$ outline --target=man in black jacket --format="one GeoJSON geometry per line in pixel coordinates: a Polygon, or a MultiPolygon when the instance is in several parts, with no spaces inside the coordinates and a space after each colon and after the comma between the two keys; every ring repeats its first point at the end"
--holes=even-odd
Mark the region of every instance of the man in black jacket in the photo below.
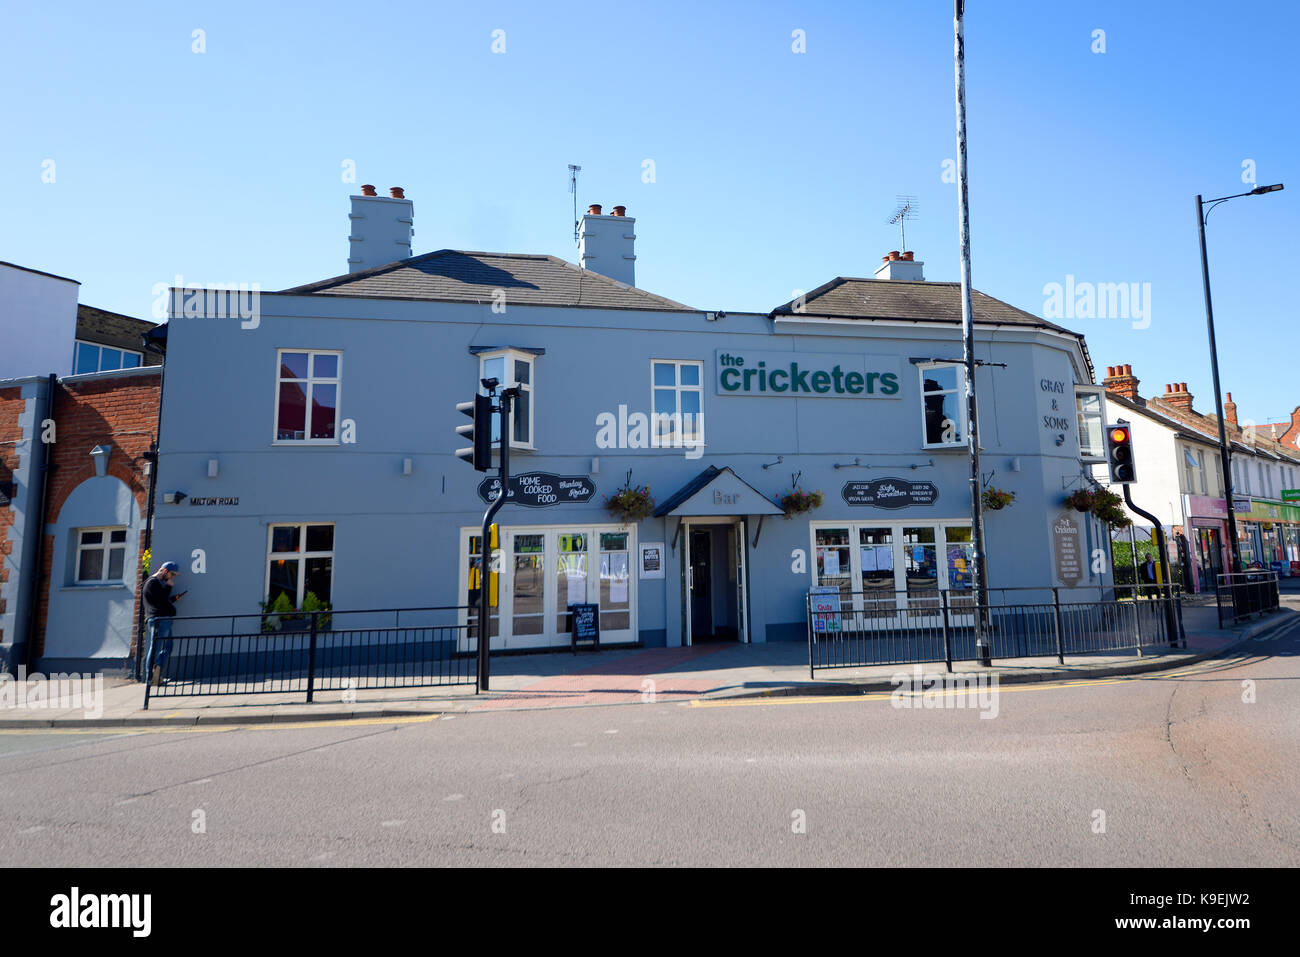
{"type": "Polygon", "coordinates": [[[151,682],[156,686],[163,682],[162,674],[171,649],[172,616],[176,614],[174,602],[182,596],[172,596],[172,587],[178,575],[178,566],[175,562],[169,561],[162,564],[156,572],[144,584],[143,597],[147,616],[153,619],[153,626],[150,633],[149,652],[154,655],[151,682]]]}

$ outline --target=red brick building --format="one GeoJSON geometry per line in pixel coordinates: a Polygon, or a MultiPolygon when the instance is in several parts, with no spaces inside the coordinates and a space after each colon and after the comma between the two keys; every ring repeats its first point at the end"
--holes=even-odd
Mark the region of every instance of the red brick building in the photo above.
{"type": "Polygon", "coordinates": [[[0,666],[12,670],[22,664],[39,671],[101,670],[122,665],[136,652],[140,563],[149,505],[150,446],[156,436],[162,368],[151,366],[67,377],[38,377],[0,381],[0,554],[0,666]],[[42,515],[41,534],[27,516],[42,515]]]}

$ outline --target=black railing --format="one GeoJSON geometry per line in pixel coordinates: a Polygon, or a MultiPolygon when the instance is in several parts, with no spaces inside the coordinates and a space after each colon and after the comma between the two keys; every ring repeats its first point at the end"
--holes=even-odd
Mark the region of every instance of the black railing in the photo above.
{"type": "Polygon", "coordinates": [[[1278,576],[1275,572],[1261,570],[1218,575],[1216,586],[1216,599],[1220,629],[1227,624],[1234,624],[1256,615],[1276,611],[1280,607],[1278,576]]]}
{"type": "Polygon", "coordinates": [[[806,601],[810,676],[818,669],[909,663],[944,662],[950,672],[953,660],[977,660],[981,657],[976,646],[976,616],[981,616],[992,659],[1054,656],[1063,664],[1065,655],[1096,654],[1158,646],[1185,647],[1180,594],[1174,587],[1152,585],[1097,588],[1031,588],[990,590],[989,604],[978,605],[972,591],[810,593],[806,601]]]}
{"type": "Polygon", "coordinates": [[[437,607],[359,611],[327,611],[157,619],[149,619],[144,708],[156,697],[269,693],[304,693],[310,703],[318,692],[351,692],[356,690],[477,684],[475,661],[477,646],[474,610],[456,606],[437,607]],[[153,639],[157,626],[170,621],[171,636],[153,639]]]}

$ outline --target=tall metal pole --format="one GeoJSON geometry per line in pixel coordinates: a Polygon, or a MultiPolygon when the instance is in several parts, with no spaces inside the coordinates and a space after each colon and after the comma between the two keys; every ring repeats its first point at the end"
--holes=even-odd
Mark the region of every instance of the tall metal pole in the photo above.
{"type": "Polygon", "coordinates": [[[498,410],[500,417],[499,452],[499,493],[486,510],[482,526],[480,556],[480,580],[477,670],[477,692],[490,691],[490,618],[491,548],[490,533],[494,517],[506,502],[509,485],[509,462],[511,407],[513,398],[517,395],[518,389],[504,389],[500,396],[498,410]]]}
{"type": "Polygon", "coordinates": [[[1196,196],[1196,204],[1208,332],[1218,428],[1225,502],[1227,508],[1228,540],[1225,544],[1228,560],[1228,568],[1233,572],[1240,572],[1232,477],[1230,463],[1230,449],[1227,439],[1221,393],[1208,266],[1202,194],[1196,196]]]}
{"type": "Polygon", "coordinates": [[[988,602],[985,543],[982,519],[981,481],[975,375],[976,367],[971,288],[964,54],[964,0],[954,0],[955,69],[957,136],[957,171],[959,202],[963,346],[966,386],[966,410],[970,473],[969,481],[972,519],[973,563],[973,583],[976,594],[977,612],[974,618],[977,656],[984,666],[991,665],[991,655],[985,624],[988,602]]]}

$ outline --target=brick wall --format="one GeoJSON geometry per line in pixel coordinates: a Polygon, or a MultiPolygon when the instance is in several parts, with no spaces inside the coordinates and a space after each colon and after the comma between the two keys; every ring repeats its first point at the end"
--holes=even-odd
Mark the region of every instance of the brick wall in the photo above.
{"type": "MultiPolygon", "coordinates": [[[[20,466],[18,444],[22,438],[19,421],[26,404],[21,395],[21,387],[0,389],[0,482],[12,482],[20,466]]],[[[9,581],[11,560],[10,553],[13,544],[9,541],[9,534],[14,522],[13,504],[0,505],[0,586],[9,581]]],[[[6,598],[0,597],[0,617],[7,612],[6,598]]],[[[3,635],[3,623],[0,622],[0,641],[13,641],[13,636],[3,635]]]]}
{"type": "MultiPolygon", "coordinates": [[[[54,523],[66,499],[80,484],[96,474],[89,451],[99,444],[111,448],[107,473],[122,480],[133,492],[142,517],[147,507],[148,478],[144,470],[146,454],[156,431],[160,394],[160,376],[156,373],[73,382],[61,381],[55,393],[53,417],[57,436],[51,451],[51,465],[45,522],[54,523]]],[[[52,582],[51,576],[54,547],[54,536],[46,535],[44,544],[43,575],[44,587],[38,598],[37,637],[33,657],[42,655],[52,582]]],[[[140,597],[137,589],[135,614],[137,614],[140,597]]],[[[144,545],[142,533],[136,550],[144,545]]],[[[133,636],[132,651],[136,650],[133,636]]]]}

